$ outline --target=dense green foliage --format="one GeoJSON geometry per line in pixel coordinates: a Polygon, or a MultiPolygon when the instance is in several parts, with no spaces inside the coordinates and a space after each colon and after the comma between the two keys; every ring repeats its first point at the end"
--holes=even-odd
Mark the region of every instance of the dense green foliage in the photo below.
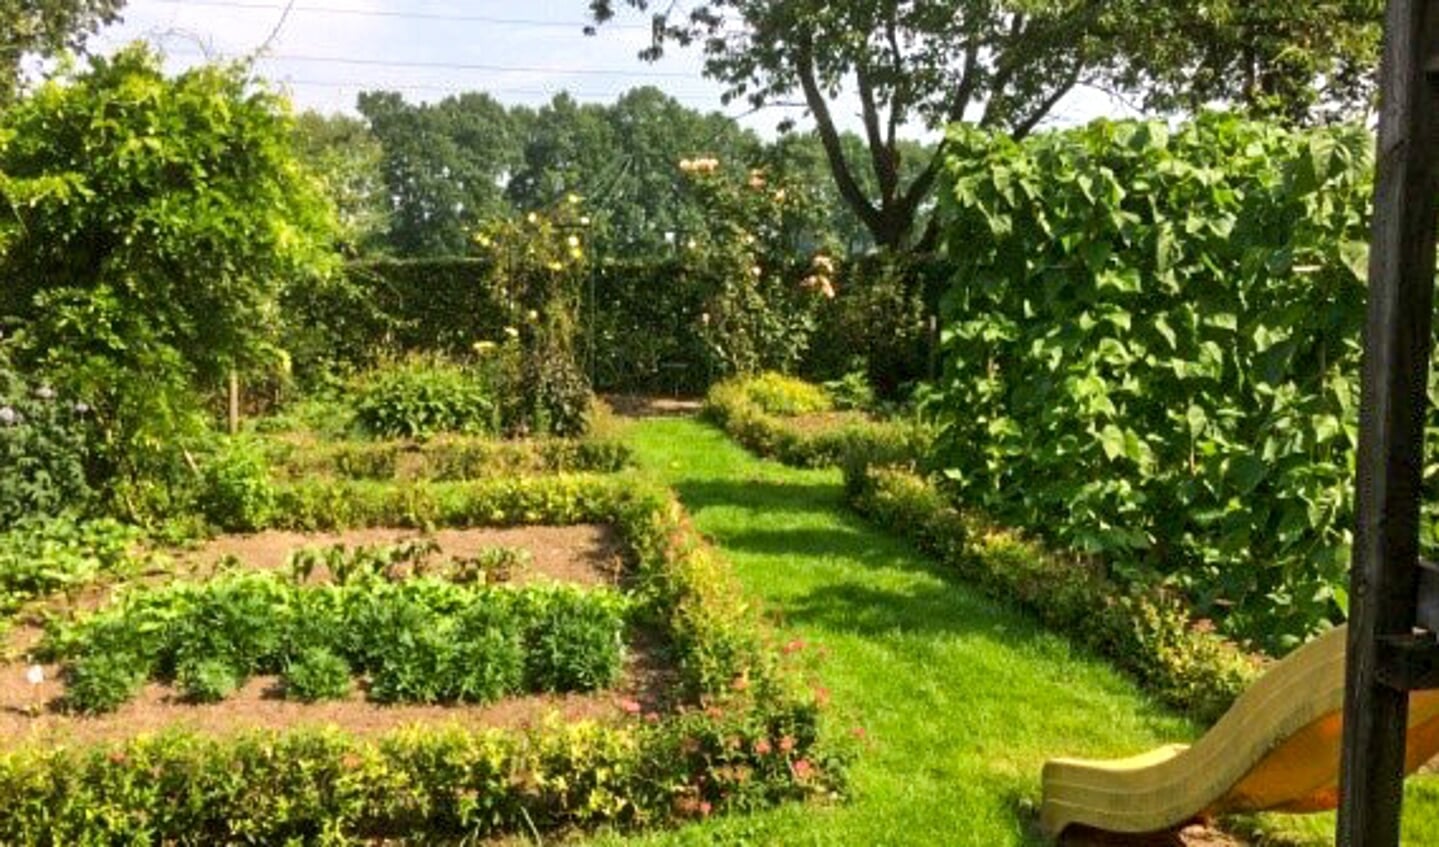
{"type": "Polygon", "coordinates": [[[90,474],[126,511],[141,512],[187,473],[182,451],[195,448],[205,434],[200,395],[233,367],[284,368],[277,348],[277,298],[286,284],[323,273],[331,261],[332,211],[295,159],[286,107],[278,97],[256,87],[243,67],[204,66],[167,79],[156,55],[134,46],[42,87],[0,115],[0,189],[10,213],[0,218],[0,314],[19,324],[17,362],[46,375],[56,390],[89,403],[96,432],[90,474]]]}
{"type": "Polygon", "coordinates": [[[1156,571],[1173,581],[1226,630],[1281,651],[1343,613],[1349,537],[1371,163],[1369,135],[1357,127],[1295,132],[1213,113],[1171,132],[1157,123],[1101,123],[1020,143],[957,127],[945,174],[946,238],[958,266],[947,304],[941,408],[945,430],[941,455],[959,499],[1013,525],[1032,528],[1080,552],[1101,555],[1125,581],[1156,571]]]}
{"type": "Polygon", "coordinates": [[[762,456],[800,467],[838,466],[852,459],[864,462],[894,463],[921,462],[929,456],[934,435],[931,427],[921,421],[898,418],[880,421],[856,410],[809,417],[809,421],[795,421],[794,414],[833,402],[821,388],[788,377],[769,377],[732,379],[715,385],[706,395],[703,414],[745,447],[762,456]]]}
{"type": "Polygon", "coordinates": [[[814,716],[802,710],[777,708],[766,713],[726,712],[712,717],[696,711],[663,723],[545,725],[525,733],[477,733],[459,729],[411,728],[366,741],[336,730],[257,734],[223,739],[175,733],[142,737],[106,748],[27,750],[0,755],[0,789],[10,801],[0,813],[0,840],[7,844],[108,843],[118,838],[189,845],[232,843],[357,845],[404,838],[429,843],[472,843],[496,836],[609,825],[627,828],[765,807],[781,802],[828,796],[835,786],[825,773],[830,760],[813,757],[814,716]]]}
{"type": "Polygon", "coordinates": [[[93,493],[87,479],[89,408],[83,401],[60,396],[50,385],[19,372],[11,365],[7,346],[0,340],[0,469],[0,527],[9,526],[27,516],[54,515],[64,511],[82,511],[91,504],[93,493]]]}
{"type": "Polygon", "coordinates": [[[262,447],[269,473],[276,481],[293,481],[319,476],[404,482],[420,479],[450,481],[490,477],[555,473],[614,473],[632,464],[629,448],[612,435],[596,434],[577,439],[546,438],[518,440],[442,436],[422,442],[398,441],[338,441],[315,443],[266,438],[262,447]]]}
{"type": "Polygon", "coordinates": [[[496,395],[506,387],[494,385],[480,369],[459,367],[436,359],[415,358],[359,376],[351,386],[355,421],[364,432],[374,437],[424,439],[443,433],[464,434],[493,434],[499,430],[499,409],[496,395]]]}
{"type": "Polygon", "coordinates": [[[137,550],[141,538],[138,530],[109,519],[82,521],[69,516],[43,519],[32,518],[8,525],[0,535],[0,616],[8,615],[21,603],[60,592],[77,589],[106,577],[120,576],[139,569],[144,558],[137,550]]]}
{"type": "MultiPolygon", "coordinates": [[[[66,695],[70,708],[92,714],[118,706],[108,689],[96,700],[88,676],[100,664],[123,664],[136,684],[148,679],[173,679],[188,697],[207,702],[222,699],[251,674],[282,674],[313,651],[324,650],[346,660],[352,676],[369,675],[369,697],[379,702],[487,702],[525,691],[565,692],[598,690],[614,682],[621,669],[625,604],[621,597],[602,588],[584,592],[565,587],[511,589],[461,585],[424,577],[394,582],[380,576],[324,585],[299,584],[285,576],[265,572],[229,574],[204,583],[174,583],[163,588],[126,593],[117,604],[51,628],[40,651],[64,662],[81,683],[66,695]]],[[[303,689],[313,695],[318,686],[303,689]]]]}

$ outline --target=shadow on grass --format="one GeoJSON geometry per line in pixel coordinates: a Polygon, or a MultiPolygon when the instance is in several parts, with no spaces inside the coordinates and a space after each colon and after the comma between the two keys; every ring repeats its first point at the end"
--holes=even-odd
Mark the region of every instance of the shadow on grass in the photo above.
{"type": "Polygon", "coordinates": [[[760,479],[719,481],[715,480],[684,478],[671,483],[690,512],[694,513],[712,507],[737,507],[760,511],[796,513],[830,516],[845,509],[842,486],[838,483],[782,482],[760,479]]]}

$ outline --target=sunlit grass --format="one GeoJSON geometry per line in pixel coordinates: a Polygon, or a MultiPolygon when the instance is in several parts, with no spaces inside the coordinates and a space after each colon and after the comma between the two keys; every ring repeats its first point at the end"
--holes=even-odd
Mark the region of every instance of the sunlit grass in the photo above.
{"type": "Polygon", "coordinates": [[[636,424],[629,438],[643,464],[677,489],[701,531],[722,547],[751,595],[762,598],[789,638],[801,639],[828,653],[820,670],[834,702],[836,733],[863,726],[869,745],[853,771],[855,800],[833,808],[790,807],[752,816],[736,816],[636,839],[599,838],[601,844],[994,845],[1043,843],[1034,820],[1042,761],[1057,754],[1106,756],[1131,753],[1162,742],[1191,737],[1194,728],[1144,698],[1118,673],[1022,616],[959,586],[903,541],[876,531],[844,510],[839,475],[832,471],[800,471],[753,459],[712,429],[688,420],[661,420],[636,424]]]}

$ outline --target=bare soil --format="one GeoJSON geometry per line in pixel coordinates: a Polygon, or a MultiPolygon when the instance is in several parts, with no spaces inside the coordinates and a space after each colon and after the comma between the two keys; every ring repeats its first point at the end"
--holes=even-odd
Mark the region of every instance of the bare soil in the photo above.
{"type": "MultiPolygon", "coordinates": [[[[525,728],[556,714],[566,721],[589,719],[612,722],[630,718],[637,707],[645,712],[667,709],[675,675],[664,663],[655,638],[644,635],[631,645],[622,682],[612,690],[585,695],[543,695],[516,697],[488,705],[425,706],[373,704],[357,689],[347,700],[309,704],[283,700],[277,677],[255,677],[225,701],[214,704],[186,703],[170,685],[148,683],[138,697],[110,715],[91,717],[66,714],[59,707],[64,691],[57,665],[43,665],[44,682],[33,684],[27,680],[28,663],[18,658],[40,641],[43,630],[34,618],[18,621],[8,637],[6,654],[13,659],[0,664],[0,749],[10,749],[30,743],[75,745],[118,740],[170,728],[220,735],[259,729],[337,726],[360,735],[374,734],[417,723],[442,723],[474,728],[525,728]]],[[[440,531],[431,535],[440,547],[439,557],[468,556],[492,546],[520,547],[532,552],[533,563],[513,576],[516,584],[555,581],[591,586],[614,585],[621,579],[622,554],[612,529],[598,524],[572,527],[536,527],[440,531]]],[[[173,571],[147,573],[132,581],[156,583],[175,578],[204,578],[229,555],[256,569],[283,568],[290,551],[308,546],[391,544],[425,536],[410,530],[368,529],[331,534],[263,533],[220,537],[192,551],[177,554],[173,571]]],[[[54,612],[93,608],[106,601],[113,587],[100,587],[68,599],[59,599],[46,607],[54,612]]]]}

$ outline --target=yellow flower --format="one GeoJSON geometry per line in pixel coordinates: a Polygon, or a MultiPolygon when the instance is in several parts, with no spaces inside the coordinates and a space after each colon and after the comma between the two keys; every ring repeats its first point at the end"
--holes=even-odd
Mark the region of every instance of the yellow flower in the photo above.
{"type": "Polygon", "coordinates": [[[567,202],[571,205],[576,205],[580,204],[581,200],[580,196],[574,193],[567,194],[567,202]]]}
{"type": "Polygon", "coordinates": [[[498,346],[495,342],[487,340],[482,340],[474,343],[473,348],[475,352],[483,355],[495,350],[498,346]]]}
{"type": "Polygon", "coordinates": [[[518,329],[512,326],[508,326],[503,329],[506,336],[512,339],[518,338],[520,334],[518,329]]]}
{"type": "Polygon", "coordinates": [[[558,271],[563,270],[563,264],[558,261],[549,261],[546,266],[551,271],[558,271]]]}
{"type": "Polygon", "coordinates": [[[527,222],[531,224],[535,224],[538,222],[539,218],[538,214],[534,212],[530,212],[526,218],[527,222]]]}
{"type": "Polygon", "coordinates": [[[539,316],[538,311],[533,309],[528,311],[526,316],[529,321],[534,322],[538,320],[539,316]]]}

